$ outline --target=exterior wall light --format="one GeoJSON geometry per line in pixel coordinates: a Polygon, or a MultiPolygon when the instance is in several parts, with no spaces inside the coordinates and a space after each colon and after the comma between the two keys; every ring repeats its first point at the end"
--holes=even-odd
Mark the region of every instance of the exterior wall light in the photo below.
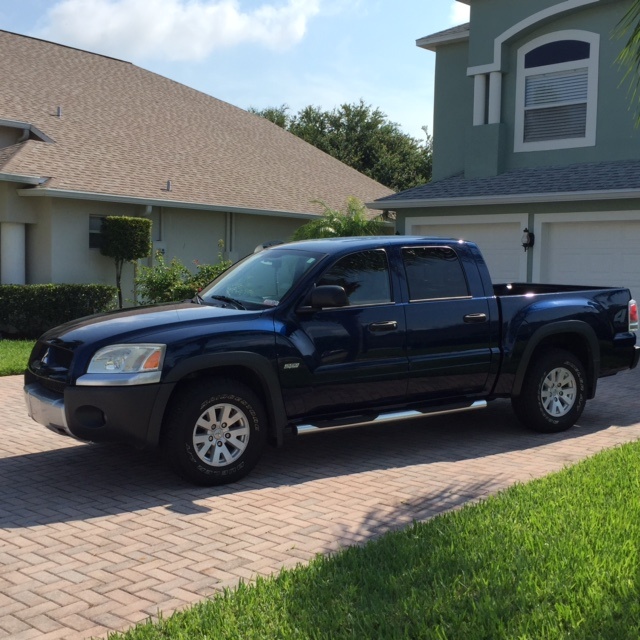
{"type": "Polygon", "coordinates": [[[533,247],[535,242],[535,237],[534,233],[529,231],[528,228],[525,228],[521,239],[521,243],[526,253],[528,249],[533,247]]]}

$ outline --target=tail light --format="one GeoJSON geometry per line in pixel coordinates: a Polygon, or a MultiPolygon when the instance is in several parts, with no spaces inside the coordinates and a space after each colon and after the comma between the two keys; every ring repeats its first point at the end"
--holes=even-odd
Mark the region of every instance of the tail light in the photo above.
{"type": "Polygon", "coordinates": [[[629,327],[629,331],[638,331],[639,329],[638,306],[636,300],[630,300],[628,307],[629,327]]]}

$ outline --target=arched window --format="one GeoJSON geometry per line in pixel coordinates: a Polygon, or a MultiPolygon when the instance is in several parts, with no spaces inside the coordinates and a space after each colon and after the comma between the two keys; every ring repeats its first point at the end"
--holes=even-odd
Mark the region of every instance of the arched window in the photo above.
{"type": "Polygon", "coordinates": [[[530,42],[518,51],[518,67],[514,151],[527,151],[569,148],[595,145],[599,46],[599,34],[579,31],[564,31],[543,36],[530,42]]]}

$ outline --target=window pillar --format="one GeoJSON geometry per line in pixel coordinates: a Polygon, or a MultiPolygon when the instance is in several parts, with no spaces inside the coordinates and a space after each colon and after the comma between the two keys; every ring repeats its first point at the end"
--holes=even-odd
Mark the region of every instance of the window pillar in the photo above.
{"type": "Polygon", "coordinates": [[[501,121],[501,109],[502,87],[502,73],[498,71],[490,73],[489,102],[488,124],[499,124],[501,121]]]}
{"type": "Polygon", "coordinates": [[[0,225],[0,284],[26,284],[26,225],[21,223],[3,222],[0,225]]]}
{"type": "Polygon", "coordinates": [[[486,124],[486,108],[487,86],[487,78],[486,74],[478,74],[474,76],[474,95],[473,118],[473,126],[480,126],[486,124]]]}

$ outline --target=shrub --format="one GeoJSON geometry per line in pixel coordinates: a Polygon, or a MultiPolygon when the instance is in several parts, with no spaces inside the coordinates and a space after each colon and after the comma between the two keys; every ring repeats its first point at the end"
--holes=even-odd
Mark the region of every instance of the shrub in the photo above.
{"type": "Polygon", "coordinates": [[[132,262],[150,255],[152,246],[151,237],[151,219],[121,216],[109,216],[103,219],[101,229],[102,242],[101,253],[106,256],[113,258],[116,270],[116,284],[118,296],[118,305],[121,309],[123,305],[121,283],[122,268],[125,262],[132,262]]]}
{"type": "Polygon", "coordinates": [[[17,338],[36,338],[49,329],[58,325],[80,317],[112,309],[115,305],[116,287],[107,285],[65,284],[38,284],[34,285],[0,285],[0,334],[6,337],[17,338]]]}
{"type": "Polygon", "coordinates": [[[156,264],[151,267],[140,266],[138,272],[136,282],[138,294],[145,303],[173,302],[191,298],[230,266],[232,262],[225,260],[220,253],[216,264],[203,264],[195,261],[196,273],[192,273],[179,259],[173,258],[168,264],[160,251],[159,251],[156,255],[156,264]]]}

